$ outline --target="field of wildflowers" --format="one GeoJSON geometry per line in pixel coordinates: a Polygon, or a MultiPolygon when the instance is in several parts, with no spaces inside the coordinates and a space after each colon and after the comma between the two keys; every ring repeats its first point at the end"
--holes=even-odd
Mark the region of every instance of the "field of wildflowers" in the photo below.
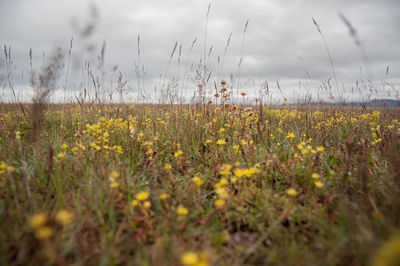
{"type": "Polygon", "coordinates": [[[329,107],[286,107],[248,106],[210,103],[202,106],[193,105],[48,105],[39,121],[34,122],[29,115],[31,106],[25,107],[26,113],[12,105],[2,105],[0,115],[0,265],[11,265],[219,265],[398,265],[400,246],[400,110],[329,107]]]}

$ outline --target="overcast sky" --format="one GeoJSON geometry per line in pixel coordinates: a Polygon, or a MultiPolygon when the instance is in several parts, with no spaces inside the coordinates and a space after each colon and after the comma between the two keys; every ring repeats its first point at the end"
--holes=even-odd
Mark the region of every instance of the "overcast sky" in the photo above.
{"type": "MultiPolygon", "coordinates": [[[[268,81],[273,89],[278,79],[289,98],[295,93],[302,95],[302,90],[313,94],[322,81],[332,77],[332,70],[323,40],[312,20],[316,20],[326,39],[333,61],[339,86],[349,89],[355,86],[356,80],[373,79],[377,81],[384,79],[387,65],[389,69],[388,81],[399,87],[400,75],[400,0],[337,0],[333,1],[307,0],[213,0],[209,15],[207,37],[207,51],[213,46],[211,55],[205,60],[213,72],[211,80],[229,79],[230,73],[237,77],[245,22],[249,20],[244,42],[239,87],[258,88],[261,82],[268,81]],[[360,48],[356,45],[339,13],[343,14],[355,28],[369,62],[367,66],[360,48]],[[222,70],[218,66],[218,56],[222,60],[230,32],[232,35],[222,70]]],[[[137,86],[134,65],[137,60],[137,36],[140,35],[141,63],[146,71],[143,87],[153,87],[160,84],[159,77],[163,77],[168,69],[167,78],[178,77],[178,51],[176,51],[169,68],[167,63],[176,42],[183,47],[179,72],[180,78],[186,73],[194,77],[194,70],[189,70],[190,64],[197,64],[203,57],[207,8],[210,1],[194,0],[102,0],[95,1],[73,0],[0,0],[0,44],[12,47],[13,67],[13,79],[15,84],[29,84],[29,48],[33,51],[33,68],[40,72],[43,51],[49,54],[59,45],[66,55],[71,37],[75,37],[72,51],[74,59],[94,59],[99,53],[104,40],[106,44],[104,69],[108,74],[116,63],[131,88],[137,86]],[[90,11],[90,3],[94,3],[98,13],[93,33],[84,39],[79,33],[85,25],[93,20],[90,11]],[[84,49],[90,44],[95,48],[91,53],[84,49]],[[189,55],[190,46],[195,38],[198,39],[189,55]]],[[[4,84],[6,69],[4,63],[0,67],[4,84]]],[[[71,75],[71,79],[79,79],[79,72],[71,75]]],[[[0,58],[5,59],[3,53],[0,58]]]]}

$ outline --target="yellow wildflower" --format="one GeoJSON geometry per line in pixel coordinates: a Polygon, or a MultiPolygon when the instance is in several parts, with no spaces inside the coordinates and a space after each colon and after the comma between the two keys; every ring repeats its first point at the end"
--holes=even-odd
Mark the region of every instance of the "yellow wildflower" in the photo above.
{"type": "Polygon", "coordinates": [[[152,146],[153,144],[153,143],[149,141],[146,141],[141,145],[146,146],[152,146]]]}
{"type": "Polygon", "coordinates": [[[294,133],[289,132],[286,137],[288,139],[293,139],[295,137],[294,133]]]}
{"type": "Polygon", "coordinates": [[[29,223],[30,227],[34,229],[38,228],[42,226],[46,223],[47,218],[46,214],[42,213],[39,213],[34,215],[29,218],[29,223]]]}
{"type": "Polygon", "coordinates": [[[321,188],[325,185],[320,181],[315,181],[314,183],[316,187],[321,188]]]}
{"type": "Polygon", "coordinates": [[[141,192],[136,195],[136,199],[140,201],[145,201],[149,196],[149,192],[145,191],[144,191],[142,192],[141,192]]]}
{"type": "Polygon", "coordinates": [[[199,258],[197,254],[193,252],[185,252],[182,256],[181,258],[182,264],[187,265],[195,265],[199,262],[199,258]]]}
{"type": "Polygon", "coordinates": [[[203,184],[203,181],[197,176],[195,176],[190,180],[199,187],[203,184]]]}
{"type": "Polygon", "coordinates": [[[216,184],[215,185],[216,188],[222,188],[228,185],[228,180],[225,178],[221,178],[219,182],[216,184]]]}
{"type": "Polygon", "coordinates": [[[163,200],[167,199],[168,198],[168,194],[164,193],[161,193],[159,196],[160,199],[163,200]]]}
{"type": "Polygon", "coordinates": [[[293,188],[289,188],[286,192],[288,195],[293,197],[297,195],[297,191],[293,188]]]}
{"type": "Polygon", "coordinates": [[[172,165],[168,163],[166,163],[164,167],[164,168],[166,171],[170,171],[172,169],[172,165]]]}
{"type": "Polygon", "coordinates": [[[235,153],[239,153],[240,149],[240,146],[238,145],[234,145],[233,148],[235,152],[235,153]]]}
{"type": "Polygon", "coordinates": [[[314,173],[310,176],[314,179],[319,179],[320,175],[318,173],[314,173]]]}
{"type": "Polygon", "coordinates": [[[114,170],[110,172],[109,177],[109,178],[114,180],[115,179],[116,179],[121,175],[116,171],[114,170]]]}
{"type": "Polygon", "coordinates": [[[70,212],[64,209],[62,209],[57,212],[55,217],[56,221],[63,225],[67,225],[71,223],[73,219],[73,214],[70,212]]]}
{"type": "Polygon", "coordinates": [[[50,227],[44,226],[45,227],[38,228],[35,232],[36,239],[37,238],[42,240],[47,239],[52,236],[53,232],[53,231],[50,227]]]}
{"type": "Polygon", "coordinates": [[[220,146],[226,145],[226,141],[223,139],[219,139],[216,143],[218,145],[222,145],[220,146]]]}
{"type": "Polygon", "coordinates": [[[225,206],[225,200],[223,199],[217,199],[214,203],[214,205],[218,208],[223,206],[224,204],[225,206]]]}
{"type": "Polygon", "coordinates": [[[131,203],[131,206],[134,207],[138,206],[139,202],[137,200],[133,200],[131,203]]]}
{"type": "Polygon", "coordinates": [[[224,187],[221,187],[216,189],[216,194],[220,197],[218,198],[225,199],[229,197],[229,195],[227,191],[224,187]]]}
{"type": "Polygon", "coordinates": [[[182,150],[178,150],[178,151],[174,153],[174,157],[177,158],[183,154],[182,150]]]}
{"type": "Polygon", "coordinates": [[[186,216],[188,213],[188,209],[181,205],[179,205],[176,212],[177,212],[178,215],[182,216],[186,216]]]}
{"type": "Polygon", "coordinates": [[[110,184],[110,188],[118,188],[119,187],[119,183],[115,181],[112,181],[110,184]]]}

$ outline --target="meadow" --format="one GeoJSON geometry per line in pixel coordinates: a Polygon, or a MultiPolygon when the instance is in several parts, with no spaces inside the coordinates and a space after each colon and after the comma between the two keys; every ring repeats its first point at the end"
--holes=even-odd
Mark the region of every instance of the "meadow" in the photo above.
{"type": "MultiPolygon", "coordinates": [[[[101,104],[46,104],[38,111],[35,104],[18,105],[2,104],[0,114],[0,265],[268,265],[397,265],[400,260],[400,110],[396,108],[326,107],[316,106],[277,106],[212,103],[200,105],[101,104]]],[[[225,94],[223,81],[217,97],[225,94]]]]}

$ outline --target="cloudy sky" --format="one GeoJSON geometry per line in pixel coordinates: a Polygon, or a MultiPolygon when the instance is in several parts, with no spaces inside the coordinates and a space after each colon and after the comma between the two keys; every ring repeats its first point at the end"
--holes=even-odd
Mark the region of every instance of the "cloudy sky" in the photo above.
{"type": "MultiPolygon", "coordinates": [[[[324,94],[321,90],[322,82],[331,78],[332,92],[352,100],[351,94],[357,95],[372,93],[365,81],[369,78],[374,84],[376,97],[395,97],[400,81],[400,1],[396,0],[323,0],[213,0],[210,7],[206,44],[206,64],[212,72],[210,84],[221,79],[230,80],[230,74],[234,77],[233,83],[234,90],[245,90],[252,95],[256,95],[261,83],[267,81],[276,98],[278,93],[276,81],[280,83],[283,96],[289,98],[304,97],[310,93],[315,101],[317,94],[324,94]],[[329,58],[322,38],[313,22],[312,17],[318,23],[329,48],[336,74],[339,91],[336,87],[329,58]],[[362,47],[357,46],[346,25],[338,14],[343,14],[356,30],[362,47]],[[242,44],[245,22],[249,19],[242,50],[242,44]],[[382,80],[392,83],[394,87],[382,86],[382,80]],[[228,38],[232,32],[229,47],[225,50],[228,38]],[[240,78],[238,65],[241,57],[240,78]],[[357,79],[361,85],[356,89],[357,79]],[[389,65],[389,72],[386,78],[386,70],[389,65]]],[[[113,66],[117,65],[128,85],[129,89],[135,91],[138,85],[133,65],[138,62],[137,51],[137,39],[140,34],[140,64],[146,72],[140,86],[153,92],[155,85],[159,87],[174,78],[178,79],[180,90],[191,81],[196,82],[195,69],[189,68],[192,64],[197,65],[204,56],[206,17],[209,1],[197,0],[102,0],[95,1],[73,0],[0,0],[0,40],[2,45],[11,46],[13,59],[12,72],[13,83],[16,87],[29,84],[29,48],[33,53],[33,68],[36,73],[40,73],[43,62],[42,54],[51,55],[57,46],[61,47],[66,59],[70,40],[74,36],[72,55],[73,67],[87,59],[97,66],[96,59],[105,41],[104,81],[116,80],[118,75],[111,76],[113,66]],[[90,22],[94,25],[93,33],[84,37],[82,32],[90,22]],[[170,55],[177,41],[177,48],[169,66],[170,55]],[[180,65],[178,61],[180,45],[181,49],[180,65]],[[95,17],[91,4],[96,6],[95,17]],[[197,39],[192,50],[190,45],[197,39]],[[94,50],[87,50],[92,45],[94,50]]],[[[79,71],[70,70],[68,90],[76,89],[83,85],[75,85],[84,80],[79,71]]],[[[2,52],[0,68],[2,85],[6,82],[5,56],[2,52]]],[[[59,88],[65,84],[64,78],[66,71],[65,67],[60,72],[59,88]]],[[[3,101],[7,98],[7,88],[1,92],[3,101]]]]}

